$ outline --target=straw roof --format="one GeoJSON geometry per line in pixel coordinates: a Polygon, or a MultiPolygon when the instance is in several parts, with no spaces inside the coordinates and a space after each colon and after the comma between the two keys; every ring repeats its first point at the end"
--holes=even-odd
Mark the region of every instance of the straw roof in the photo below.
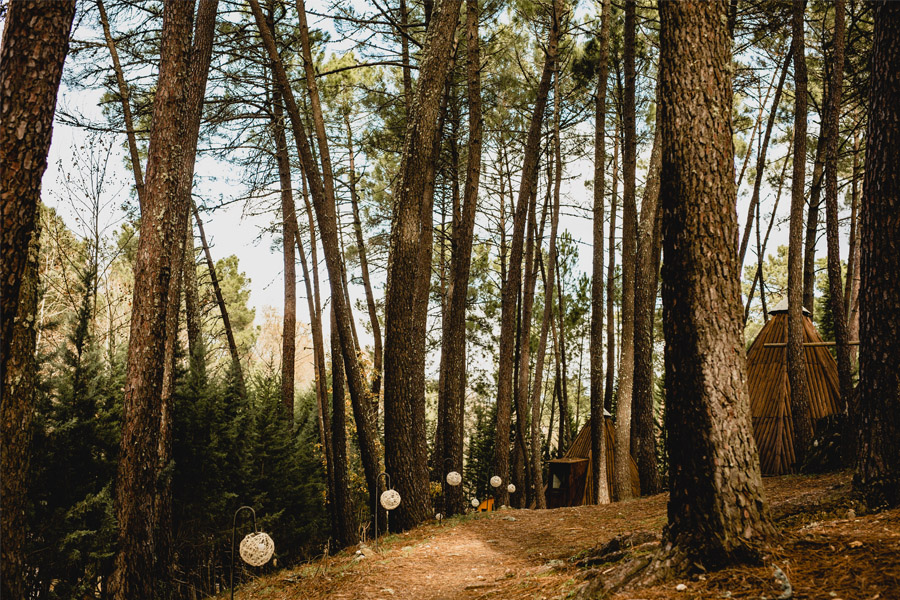
{"type": "MultiPolygon", "coordinates": [[[[576,437],[563,459],[556,460],[591,459],[591,439],[590,420],[589,418],[576,437]]],[[[614,449],[615,445],[615,433],[612,421],[606,417],[604,430],[607,451],[606,456],[607,477],[608,485],[611,495],[615,485],[614,479],[615,469],[614,449]]],[[[592,489],[593,474],[590,460],[587,466],[584,496],[582,504],[595,504],[592,489]]],[[[635,497],[640,496],[640,486],[637,466],[634,460],[630,457],[630,467],[632,483],[632,492],[635,497]]]]}
{"type": "MultiPolygon", "coordinates": [[[[771,317],[752,344],[747,355],[748,380],[754,436],[759,450],[762,473],[774,475],[792,472],[795,466],[789,384],[787,374],[785,346],[765,347],[769,343],[787,343],[787,307],[785,302],[784,307],[778,306],[770,312],[771,317]]],[[[804,350],[812,424],[819,419],[839,412],[839,388],[836,362],[827,348],[806,346],[804,350]]],[[[807,315],[803,315],[804,343],[823,341],[807,315]]]]}

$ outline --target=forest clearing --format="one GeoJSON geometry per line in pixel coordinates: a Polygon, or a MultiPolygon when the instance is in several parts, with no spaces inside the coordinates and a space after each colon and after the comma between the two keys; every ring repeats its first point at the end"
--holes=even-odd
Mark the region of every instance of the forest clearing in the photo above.
{"type": "MultiPolygon", "coordinates": [[[[442,524],[424,524],[411,531],[382,540],[377,553],[369,542],[360,560],[358,547],[293,568],[257,576],[237,590],[235,598],[260,600],[381,599],[478,599],[507,600],[581,598],[589,582],[605,580],[626,558],[649,554],[657,546],[665,517],[666,493],[612,505],[554,509],[549,512],[510,509],[458,517],[442,524]],[[615,537],[626,543],[609,547],[615,537]]],[[[894,599],[900,586],[900,509],[865,515],[856,514],[861,506],[851,498],[848,472],[815,476],[783,476],[763,479],[776,523],[783,529],[778,545],[760,565],[745,565],[613,594],[608,598],[684,599],[779,598],[786,589],[773,575],[773,565],[778,565],[788,578],[795,598],[842,598],[846,600],[894,599]]]]}
{"type": "Polygon", "coordinates": [[[0,598],[15,600],[199,600],[237,593],[243,598],[636,598],[900,599],[900,0],[0,0],[0,598]]]}

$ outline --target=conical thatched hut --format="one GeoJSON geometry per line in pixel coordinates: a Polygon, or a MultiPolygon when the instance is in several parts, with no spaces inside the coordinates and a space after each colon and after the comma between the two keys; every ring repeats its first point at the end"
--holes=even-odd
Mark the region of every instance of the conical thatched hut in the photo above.
{"type": "MultiPolygon", "coordinates": [[[[789,473],[795,468],[795,460],[789,386],[786,361],[786,348],[788,324],[788,301],[784,300],[768,313],[771,317],[752,343],[747,356],[748,382],[754,435],[759,450],[762,473],[770,475],[789,473]]],[[[809,311],[804,308],[803,320],[807,384],[813,425],[821,418],[839,413],[839,386],[836,362],[809,319],[809,311]]]]}
{"type": "MultiPolygon", "coordinates": [[[[550,461],[547,485],[545,491],[548,508],[554,508],[595,503],[592,491],[591,442],[590,418],[586,423],[578,434],[564,457],[550,461]]],[[[609,418],[605,418],[604,432],[607,451],[606,460],[608,486],[611,494],[614,487],[615,464],[614,459],[615,437],[614,426],[609,418]]],[[[634,460],[630,458],[630,466],[633,496],[640,496],[640,486],[637,466],[634,460]]]]}

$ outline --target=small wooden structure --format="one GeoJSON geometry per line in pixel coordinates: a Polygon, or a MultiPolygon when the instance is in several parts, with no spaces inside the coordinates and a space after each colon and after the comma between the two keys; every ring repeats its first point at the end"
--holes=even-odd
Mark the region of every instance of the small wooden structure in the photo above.
{"type": "Polygon", "coordinates": [[[477,512],[490,512],[494,510],[494,497],[490,497],[482,501],[481,501],[476,511],[477,512]]]}
{"type": "MultiPolygon", "coordinates": [[[[595,503],[592,487],[593,475],[591,465],[591,441],[590,420],[588,420],[575,439],[564,457],[550,461],[548,477],[545,493],[548,508],[554,508],[595,503]]],[[[614,487],[615,459],[614,460],[615,435],[614,426],[609,418],[605,418],[604,432],[607,451],[606,460],[608,486],[611,494],[614,487]]],[[[634,460],[630,458],[630,466],[632,486],[632,492],[635,497],[640,496],[640,486],[637,466],[634,460]]]]}
{"type": "MultiPolygon", "coordinates": [[[[762,473],[773,476],[795,471],[790,393],[786,361],[786,348],[788,324],[787,303],[785,299],[769,312],[771,317],[754,340],[747,354],[748,383],[754,434],[759,452],[762,473]]],[[[807,388],[810,402],[811,420],[814,426],[819,419],[840,412],[840,396],[836,362],[810,320],[809,311],[804,308],[803,322],[807,388]]]]}

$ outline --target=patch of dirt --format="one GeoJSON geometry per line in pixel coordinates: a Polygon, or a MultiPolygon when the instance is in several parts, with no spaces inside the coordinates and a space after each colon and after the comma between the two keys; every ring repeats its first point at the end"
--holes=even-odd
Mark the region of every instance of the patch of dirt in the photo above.
{"type": "MultiPolygon", "coordinates": [[[[666,523],[666,494],[621,503],[549,510],[506,510],[454,518],[441,525],[427,524],[405,534],[381,539],[378,550],[363,548],[367,556],[359,558],[356,546],[332,557],[259,578],[237,590],[236,598],[265,600],[372,599],[478,599],[507,600],[572,597],[588,578],[602,577],[616,568],[617,564],[590,559],[605,551],[605,559],[616,560],[627,554],[604,548],[614,537],[646,532],[658,534],[666,523]]],[[[698,598],[777,598],[784,588],[773,576],[774,565],[779,566],[793,586],[794,598],[873,600],[900,598],[900,509],[866,516],[850,497],[849,473],[767,478],[765,484],[772,513],[782,530],[782,536],[764,565],[737,567],[619,594],[613,598],[679,599],[698,598]]],[[[631,555],[652,552],[653,544],[642,542],[631,550],[631,555]]]]}

